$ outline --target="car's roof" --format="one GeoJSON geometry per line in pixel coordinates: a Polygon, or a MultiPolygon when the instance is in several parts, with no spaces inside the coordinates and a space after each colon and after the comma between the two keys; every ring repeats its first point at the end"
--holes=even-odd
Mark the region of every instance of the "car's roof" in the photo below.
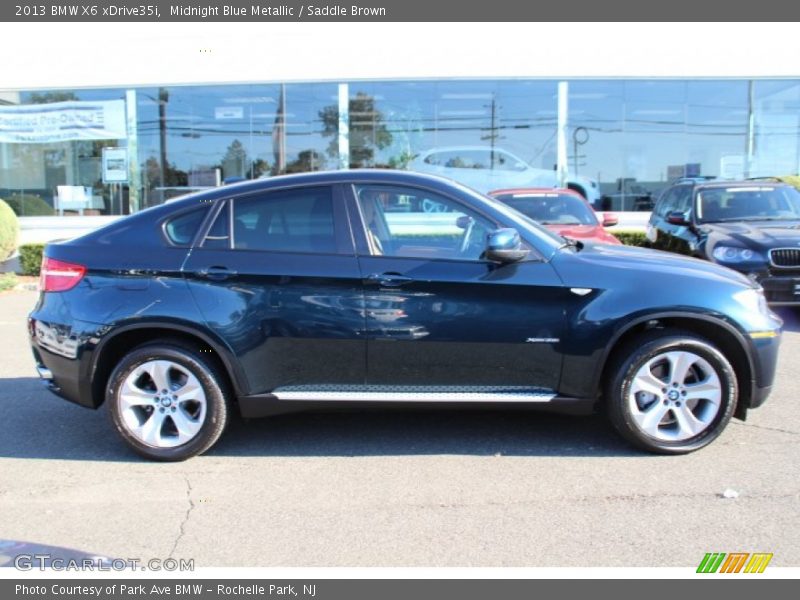
{"type": "Polygon", "coordinates": [[[725,181],[715,180],[695,184],[695,188],[705,188],[703,189],[718,188],[743,187],[747,188],[770,187],[792,187],[785,182],[775,181],[776,182],[768,181],[740,180],[725,181]]]}
{"type": "Polygon", "coordinates": [[[584,200],[583,196],[572,190],[564,188],[536,187],[532,187],[528,188],[509,188],[490,191],[488,194],[492,196],[504,195],[529,194],[562,194],[571,195],[584,200]]]}
{"type": "Polygon", "coordinates": [[[409,184],[418,184],[427,185],[435,188],[443,184],[450,185],[458,183],[446,177],[413,171],[386,169],[349,169],[345,170],[330,170],[264,177],[254,180],[249,180],[207,189],[175,199],[174,203],[189,203],[197,199],[209,200],[279,187],[360,181],[365,182],[409,184]]]}
{"type": "Polygon", "coordinates": [[[488,151],[503,152],[509,154],[513,154],[513,152],[500,147],[493,148],[488,145],[458,145],[456,146],[443,146],[431,148],[420,153],[420,156],[441,152],[460,151],[488,151]]]}

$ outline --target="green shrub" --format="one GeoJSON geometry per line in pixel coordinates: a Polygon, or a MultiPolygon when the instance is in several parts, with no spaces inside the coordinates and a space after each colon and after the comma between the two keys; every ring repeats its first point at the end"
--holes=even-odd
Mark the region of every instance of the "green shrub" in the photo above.
{"type": "Polygon", "coordinates": [[[40,272],[44,247],[44,244],[25,244],[20,246],[19,250],[21,271],[23,275],[34,276],[38,276],[40,272]]]}
{"type": "Polygon", "coordinates": [[[23,194],[15,193],[6,201],[15,213],[19,216],[50,216],[54,215],[54,209],[44,200],[39,195],[31,194],[23,194]]]}
{"type": "Polygon", "coordinates": [[[14,288],[17,284],[17,279],[15,273],[5,273],[0,275],[0,292],[9,290],[14,288]]]}
{"type": "Polygon", "coordinates": [[[622,230],[624,231],[614,231],[612,230],[608,232],[611,233],[620,240],[623,244],[631,246],[650,247],[650,243],[647,239],[645,233],[640,231],[622,230]]]}
{"type": "Polygon", "coordinates": [[[18,219],[16,215],[6,202],[0,199],[0,261],[3,261],[11,255],[16,248],[19,229],[18,219]]]}

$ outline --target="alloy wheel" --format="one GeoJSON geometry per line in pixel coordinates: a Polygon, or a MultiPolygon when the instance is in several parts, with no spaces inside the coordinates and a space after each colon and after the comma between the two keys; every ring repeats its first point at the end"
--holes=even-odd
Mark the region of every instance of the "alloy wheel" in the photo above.
{"type": "Polygon", "coordinates": [[[206,394],[198,378],[186,367],[174,361],[161,359],[144,362],[131,371],[119,388],[117,399],[122,423],[129,433],[143,444],[155,448],[172,448],[189,442],[198,434],[206,418],[207,406],[206,394]]]}
{"type": "Polygon", "coordinates": [[[688,440],[702,433],[712,425],[720,410],[722,403],[722,383],[719,375],[707,360],[693,352],[681,350],[663,352],[651,358],[640,367],[633,378],[626,400],[635,425],[647,436],[663,442],[676,442],[688,440]]]}

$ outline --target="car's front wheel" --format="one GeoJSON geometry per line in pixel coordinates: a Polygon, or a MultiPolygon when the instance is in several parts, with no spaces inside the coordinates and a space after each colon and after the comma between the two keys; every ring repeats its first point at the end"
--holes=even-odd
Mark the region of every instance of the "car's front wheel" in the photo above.
{"type": "Polygon", "coordinates": [[[629,345],[618,354],[605,390],[609,417],[615,428],[627,439],[637,446],[649,451],[665,454],[678,454],[690,452],[706,446],[719,436],[732,417],[736,405],[738,393],[737,381],[731,364],[719,349],[707,340],[687,332],[664,330],[654,330],[629,345]]]}
{"type": "Polygon", "coordinates": [[[223,377],[218,367],[193,348],[177,343],[151,343],[137,348],[122,358],[110,376],[106,400],[111,421],[123,440],[137,453],[151,459],[165,461],[179,461],[203,453],[215,443],[225,427],[228,417],[227,395],[223,377]]]}

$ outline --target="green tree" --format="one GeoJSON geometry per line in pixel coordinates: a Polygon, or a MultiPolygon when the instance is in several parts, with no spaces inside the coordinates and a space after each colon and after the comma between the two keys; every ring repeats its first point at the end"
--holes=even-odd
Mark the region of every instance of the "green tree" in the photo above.
{"type": "Polygon", "coordinates": [[[252,179],[256,179],[266,173],[270,173],[271,167],[267,161],[263,159],[259,158],[252,162],[252,164],[247,174],[248,178],[252,179]]]}
{"type": "Polygon", "coordinates": [[[297,173],[315,171],[324,169],[326,164],[326,159],[324,155],[312,149],[309,149],[299,152],[297,159],[288,163],[286,167],[286,173],[297,173]]]}
{"type": "MultiPolygon", "coordinates": [[[[150,156],[145,162],[142,169],[149,190],[157,187],[161,187],[162,183],[161,176],[161,167],[158,158],[154,156],[150,156]]],[[[164,170],[163,184],[165,187],[180,186],[188,186],[188,174],[184,171],[176,168],[175,164],[167,164],[164,170]]]]}
{"type": "MultiPolygon", "coordinates": [[[[366,93],[359,92],[349,100],[349,128],[350,168],[356,168],[373,166],[376,150],[388,147],[392,142],[392,133],[388,130],[383,113],[376,108],[374,98],[366,93]]],[[[330,156],[334,157],[338,155],[338,132],[339,116],[338,105],[329,105],[318,113],[323,123],[323,136],[335,138],[329,143],[327,151],[330,156]]]]}
{"type": "Polygon", "coordinates": [[[232,176],[245,177],[250,168],[248,156],[243,144],[238,139],[234,139],[232,143],[229,145],[221,162],[223,177],[227,178],[232,176]]]}

